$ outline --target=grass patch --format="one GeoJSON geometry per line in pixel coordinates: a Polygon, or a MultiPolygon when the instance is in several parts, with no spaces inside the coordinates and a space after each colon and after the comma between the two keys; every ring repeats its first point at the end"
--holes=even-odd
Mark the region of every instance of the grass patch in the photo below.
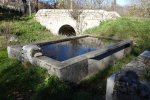
{"type": "Polygon", "coordinates": [[[5,7],[0,7],[0,36],[2,35],[7,37],[8,40],[10,36],[13,35],[17,36],[18,41],[16,42],[17,44],[24,43],[30,43],[43,41],[50,40],[56,38],[60,38],[60,36],[58,36],[51,34],[51,32],[44,27],[40,25],[41,24],[37,22],[34,18],[34,13],[31,17],[25,16],[21,16],[23,15],[19,12],[12,9],[9,9],[5,7]]]}
{"type": "Polygon", "coordinates": [[[5,21],[0,21],[0,29],[4,34],[5,35],[9,33],[9,35],[16,35],[18,38],[18,43],[28,43],[37,42],[45,40],[50,40],[56,38],[58,38],[58,36],[52,35],[46,28],[42,26],[37,22],[36,22],[34,18],[33,18],[34,16],[30,17],[23,17],[18,20],[7,21],[3,20],[5,21]]]}
{"type": "Polygon", "coordinates": [[[6,37],[2,36],[0,36],[0,48],[1,48],[5,47],[5,49],[7,45],[7,41],[6,37]]]}
{"type": "Polygon", "coordinates": [[[134,41],[136,44],[136,46],[134,50],[136,52],[134,52],[136,56],[140,53],[146,49],[150,48],[150,19],[135,19],[126,17],[122,17],[116,20],[110,20],[103,22],[98,26],[85,31],[85,33],[92,34],[100,34],[106,36],[116,36],[120,38],[120,39],[124,38],[128,38],[129,39],[134,40],[134,41]]]}
{"type": "Polygon", "coordinates": [[[7,56],[6,50],[1,50],[0,53],[0,98],[1,100],[12,99],[22,98],[27,100],[31,99],[42,100],[39,98],[46,98],[44,97],[51,98],[55,98],[53,97],[60,98],[63,96],[59,96],[57,95],[62,95],[66,93],[68,89],[67,85],[65,85],[62,81],[58,80],[58,78],[49,75],[46,70],[36,66],[30,66],[29,68],[25,68],[19,61],[11,59],[10,60],[7,56]]]}

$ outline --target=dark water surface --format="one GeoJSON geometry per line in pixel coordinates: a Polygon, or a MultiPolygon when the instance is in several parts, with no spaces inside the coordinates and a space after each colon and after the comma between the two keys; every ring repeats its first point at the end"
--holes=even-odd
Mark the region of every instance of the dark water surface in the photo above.
{"type": "Polygon", "coordinates": [[[66,42],[64,42],[53,44],[45,45],[41,46],[43,55],[54,59],[60,61],[64,61],[70,58],[75,57],[79,55],[84,54],[91,51],[98,50],[95,48],[90,46],[82,45],[75,41],[72,42],[70,41],[66,42]]]}

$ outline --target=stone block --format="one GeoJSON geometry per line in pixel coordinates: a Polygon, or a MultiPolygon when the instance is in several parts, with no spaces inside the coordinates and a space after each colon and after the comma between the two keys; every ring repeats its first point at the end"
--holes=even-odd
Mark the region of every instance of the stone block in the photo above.
{"type": "Polygon", "coordinates": [[[150,70],[148,66],[150,63],[145,62],[145,59],[150,62],[150,59],[146,58],[148,57],[143,58],[142,54],[140,56],[133,60],[122,68],[121,70],[115,73],[115,77],[114,74],[107,78],[106,96],[106,100],[150,100],[150,91],[149,82],[144,78],[146,73],[150,70]],[[111,80],[112,82],[109,81],[111,80]],[[113,76],[113,80],[112,78],[113,76]],[[110,84],[111,83],[113,84],[110,84]]]}
{"type": "Polygon", "coordinates": [[[108,78],[107,79],[106,92],[106,100],[113,100],[113,95],[115,82],[115,75],[117,74],[114,74],[112,75],[108,78]]]}

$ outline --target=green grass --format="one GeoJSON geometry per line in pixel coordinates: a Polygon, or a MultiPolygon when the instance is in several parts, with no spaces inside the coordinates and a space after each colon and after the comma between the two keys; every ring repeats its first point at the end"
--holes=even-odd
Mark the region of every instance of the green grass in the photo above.
{"type": "Polygon", "coordinates": [[[44,27],[40,25],[41,24],[37,22],[34,18],[35,14],[34,13],[31,17],[25,16],[23,16],[20,12],[6,8],[0,7],[0,35],[2,35],[8,37],[11,35],[16,35],[18,39],[18,42],[17,40],[16,44],[25,43],[31,43],[36,42],[45,41],[57,38],[60,38],[60,36],[58,36],[51,34],[51,32],[44,27]]]}
{"type": "Polygon", "coordinates": [[[7,41],[6,37],[2,36],[0,36],[0,48],[6,47],[7,44],[6,40],[7,41]]]}
{"type": "Polygon", "coordinates": [[[27,100],[32,99],[37,99],[41,100],[43,98],[47,97],[50,98],[54,98],[55,100],[55,96],[58,98],[56,95],[60,95],[60,97],[66,94],[67,93],[68,87],[61,81],[57,78],[53,76],[50,76],[46,70],[36,66],[30,66],[27,68],[24,67],[18,60],[10,59],[7,56],[6,50],[1,50],[0,53],[0,99],[2,100],[11,99],[22,98],[27,100]],[[40,97],[41,99],[39,99],[40,97]]]}
{"type": "Polygon", "coordinates": [[[57,37],[58,39],[58,36],[53,35],[44,27],[42,27],[38,22],[37,23],[33,17],[23,17],[17,20],[7,21],[3,20],[5,21],[0,21],[0,30],[6,29],[4,31],[5,33],[3,34],[10,34],[17,35],[18,39],[18,43],[28,43],[37,42],[45,40],[49,40],[53,39],[57,37]]]}
{"type": "Polygon", "coordinates": [[[125,17],[122,17],[116,20],[110,20],[103,22],[98,26],[90,29],[86,31],[85,32],[85,33],[92,34],[99,34],[107,36],[116,36],[120,38],[127,38],[133,40],[137,47],[135,47],[135,54],[137,55],[143,51],[144,50],[150,48],[150,19],[137,19],[125,17]]]}

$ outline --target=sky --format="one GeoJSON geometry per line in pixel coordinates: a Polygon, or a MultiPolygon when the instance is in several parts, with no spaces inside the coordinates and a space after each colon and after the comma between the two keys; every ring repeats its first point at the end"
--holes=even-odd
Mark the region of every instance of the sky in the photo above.
{"type": "Polygon", "coordinates": [[[139,0],[117,0],[117,4],[121,5],[119,6],[124,6],[128,5],[135,4],[139,2],[139,0]]]}
{"type": "Polygon", "coordinates": [[[119,6],[124,6],[130,4],[130,0],[117,0],[117,4],[121,5],[119,6]]]}

